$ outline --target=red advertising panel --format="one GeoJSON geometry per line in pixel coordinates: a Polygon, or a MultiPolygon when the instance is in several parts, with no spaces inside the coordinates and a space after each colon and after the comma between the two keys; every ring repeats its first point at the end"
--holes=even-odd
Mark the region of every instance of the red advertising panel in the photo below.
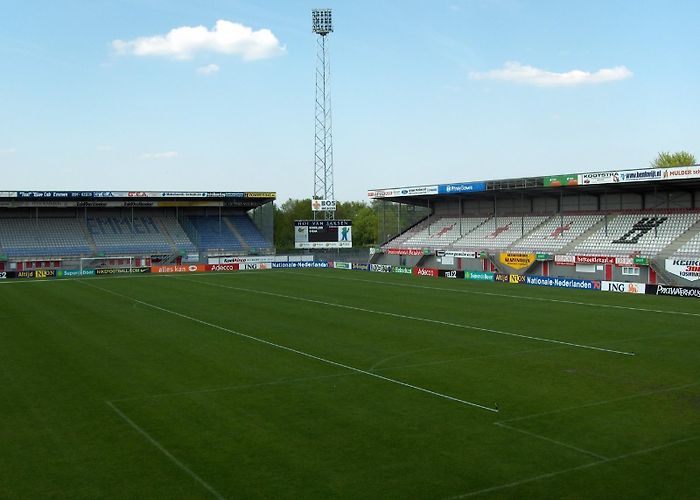
{"type": "Polygon", "coordinates": [[[151,266],[151,273],[182,273],[199,272],[203,272],[207,270],[205,265],[196,265],[177,265],[155,266],[151,266]]]}
{"type": "Polygon", "coordinates": [[[391,255],[399,255],[416,256],[420,256],[424,255],[423,249],[407,248],[388,248],[385,253],[391,255]]]}
{"type": "Polygon", "coordinates": [[[615,257],[607,256],[580,256],[578,254],[575,258],[575,264],[615,264],[615,257]]]}
{"type": "Polygon", "coordinates": [[[415,267],[417,268],[413,268],[413,274],[417,276],[438,277],[439,273],[437,269],[429,268],[425,268],[415,267]]]}
{"type": "Polygon", "coordinates": [[[210,272],[220,272],[235,271],[239,270],[239,263],[231,263],[229,264],[217,264],[205,265],[205,271],[210,272]]]}

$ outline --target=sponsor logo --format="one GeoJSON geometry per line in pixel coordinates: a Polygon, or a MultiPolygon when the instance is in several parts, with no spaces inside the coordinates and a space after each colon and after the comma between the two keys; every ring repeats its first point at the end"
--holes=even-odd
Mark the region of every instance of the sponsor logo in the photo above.
{"type": "Polygon", "coordinates": [[[7,279],[7,273],[4,271],[0,271],[0,279],[7,279]]]}
{"type": "Polygon", "coordinates": [[[700,279],[700,260],[696,259],[666,259],[665,264],[665,269],[669,272],[675,275],[690,281],[695,281],[700,279]]]}
{"type": "Polygon", "coordinates": [[[388,248],[385,253],[389,255],[413,256],[423,256],[424,254],[423,249],[407,248],[388,248]]]}
{"type": "Polygon", "coordinates": [[[374,190],[368,191],[368,197],[373,198],[398,197],[407,196],[438,194],[438,185],[433,185],[431,186],[403,187],[398,188],[374,190]]]}
{"type": "Polygon", "coordinates": [[[652,285],[646,285],[646,293],[649,294],[668,296],[687,297],[700,298],[700,288],[695,288],[678,286],[652,285]]]}
{"type": "Polygon", "coordinates": [[[442,257],[465,258],[474,258],[472,259],[478,258],[477,252],[458,251],[454,251],[436,250],[436,257],[442,257]]]}
{"type": "Polygon", "coordinates": [[[486,190],[486,183],[482,182],[478,182],[474,183],[457,183],[442,185],[438,185],[438,194],[456,194],[468,192],[480,192],[486,190]]]}
{"type": "Polygon", "coordinates": [[[634,283],[620,282],[602,281],[601,284],[601,290],[611,292],[623,293],[644,294],[645,292],[645,284],[634,283]]]}
{"type": "Polygon", "coordinates": [[[273,269],[278,268],[284,269],[297,268],[328,268],[328,262],[324,261],[307,261],[303,262],[274,262],[270,264],[273,269]]]}
{"type": "Polygon", "coordinates": [[[555,265],[568,266],[575,266],[576,262],[576,258],[575,256],[567,255],[556,255],[554,260],[555,264],[555,265]]]}
{"type": "Polygon", "coordinates": [[[567,278],[548,277],[538,276],[526,276],[526,284],[530,285],[578,289],[599,290],[601,285],[599,281],[567,278]]]}
{"type": "Polygon", "coordinates": [[[347,262],[334,262],[332,266],[336,269],[341,269],[350,270],[353,268],[351,263],[347,262]]]}
{"type": "Polygon", "coordinates": [[[507,274],[496,273],[494,276],[494,280],[498,282],[505,283],[509,283],[510,281],[510,276],[511,275],[507,274]]]}
{"type": "Polygon", "coordinates": [[[615,264],[615,257],[605,256],[581,256],[577,255],[575,258],[575,264],[615,264]]]}
{"type": "Polygon", "coordinates": [[[525,276],[521,275],[515,275],[511,274],[509,277],[509,283],[512,284],[518,284],[525,283],[525,276]]]}
{"type": "Polygon", "coordinates": [[[71,277],[88,276],[92,276],[96,274],[96,271],[93,269],[85,269],[81,270],[58,270],[58,277],[71,277]]]}
{"type": "Polygon", "coordinates": [[[439,273],[437,269],[429,268],[425,268],[415,267],[417,268],[413,268],[413,274],[417,276],[434,277],[438,277],[439,273]]]}
{"type": "Polygon", "coordinates": [[[369,271],[369,264],[357,263],[352,263],[352,269],[355,270],[369,271]]]}
{"type": "Polygon", "coordinates": [[[526,268],[530,266],[535,262],[536,258],[536,254],[528,253],[513,253],[505,252],[499,254],[499,261],[503,264],[514,269],[522,269],[526,268]]]}
{"type": "Polygon", "coordinates": [[[564,175],[552,176],[544,178],[544,187],[578,186],[578,174],[570,174],[568,175],[564,175]]]}
{"type": "Polygon", "coordinates": [[[465,280],[490,281],[494,281],[494,273],[486,272],[474,272],[467,271],[465,274],[465,280]]]}
{"type": "Polygon", "coordinates": [[[207,265],[205,268],[206,271],[214,272],[218,272],[235,271],[239,270],[239,263],[233,264],[219,264],[207,265]]]}
{"type": "Polygon", "coordinates": [[[371,264],[370,266],[370,270],[371,272],[375,272],[390,273],[392,269],[392,265],[375,264],[371,264]]]}
{"type": "Polygon", "coordinates": [[[315,199],[311,201],[312,211],[332,211],[332,212],[336,210],[336,200],[315,199]]]}
{"type": "Polygon", "coordinates": [[[620,176],[618,172],[614,171],[615,172],[600,172],[581,174],[578,177],[578,183],[586,185],[599,184],[616,183],[620,182],[620,176]]]}
{"type": "Polygon", "coordinates": [[[95,269],[95,275],[104,275],[127,274],[138,274],[152,272],[158,272],[156,271],[152,271],[153,268],[143,267],[137,267],[133,268],[101,268],[95,269]]]}
{"type": "Polygon", "coordinates": [[[394,266],[392,267],[392,271],[393,273],[406,274],[412,274],[412,269],[411,267],[403,266],[394,266]]]}

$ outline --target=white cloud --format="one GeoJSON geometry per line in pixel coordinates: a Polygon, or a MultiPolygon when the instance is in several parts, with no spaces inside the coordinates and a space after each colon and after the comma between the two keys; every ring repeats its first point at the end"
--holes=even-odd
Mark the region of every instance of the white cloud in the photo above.
{"type": "Polygon", "coordinates": [[[217,64],[208,64],[208,65],[200,67],[196,70],[198,74],[206,75],[210,75],[214,74],[218,72],[220,68],[217,64]]]}
{"type": "Polygon", "coordinates": [[[16,153],[16,149],[14,148],[6,148],[4,149],[0,149],[0,155],[10,155],[16,153]]]}
{"type": "Polygon", "coordinates": [[[283,54],[286,49],[269,29],[260,29],[256,31],[239,23],[219,19],[212,30],[202,26],[186,26],[175,28],[164,35],[139,37],[129,41],[115,40],[111,44],[117,54],[123,55],[172,57],[178,59],[192,59],[197,53],[210,52],[232,55],[239,55],[245,60],[252,60],[268,58],[283,54]]]}
{"type": "Polygon", "coordinates": [[[139,158],[143,160],[150,159],[168,159],[177,158],[179,155],[179,153],[175,151],[166,151],[168,152],[150,153],[145,153],[140,155],[139,158]]]}
{"type": "Polygon", "coordinates": [[[472,80],[499,80],[543,87],[566,86],[574,86],[590,84],[596,84],[622,80],[632,77],[633,73],[623,65],[611,68],[603,68],[593,72],[578,70],[573,70],[566,72],[552,72],[515,62],[507,62],[502,69],[498,69],[485,72],[473,72],[469,75],[472,80]]]}

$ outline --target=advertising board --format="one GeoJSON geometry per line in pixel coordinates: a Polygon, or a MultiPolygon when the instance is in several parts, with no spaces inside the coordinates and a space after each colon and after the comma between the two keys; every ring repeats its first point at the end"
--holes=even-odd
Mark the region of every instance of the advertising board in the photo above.
{"type": "Polygon", "coordinates": [[[601,281],[601,291],[622,293],[645,294],[645,284],[623,282],[601,281]]]}
{"type": "Polygon", "coordinates": [[[207,272],[220,272],[235,271],[239,270],[239,263],[233,263],[231,264],[214,264],[208,265],[210,264],[204,266],[204,270],[207,272]]]}
{"type": "Polygon", "coordinates": [[[352,247],[352,221],[348,220],[297,220],[295,223],[295,248],[305,249],[314,248],[348,248],[352,247]]]}
{"type": "Polygon", "coordinates": [[[290,262],[272,262],[270,266],[274,269],[280,268],[281,269],[304,268],[328,268],[328,261],[292,261],[290,262]]]}
{"type": "Polygon", "coordinates": [[[509,274],[495,273],[494,275],[494,279],[496,282],[503,283],[509,283],[510,281],[510,276],[509,274]]]}
{"type": "Polygon", "coordinates": [[[465,280],[484,281],[494,281],[495,273],[485,272],[465,271],[465,280]]]}
{"type": "Polygon", "coordinates": [[[37,269],[35,270],[31,270],[17,271],[15,277],[23,279],[43,279],[56,277],[57,273],[56,269],[37,269]]]}
{"type": "Polygon", "coordinates": [[[509,283],[512,284],[521,284],[526,282],[525,276],[521,275],[516,275],[512,274],[510,275],[509,276],[509,283]]]}
{"type": "Polygon", "coordinates": [[[554,261],[555,265],[566,266],[576,266],[576,257],[572,255],[555,255],[554,261]]]}
{"type": "Polygon", "coordinates": [[[414,276],[434,277],[437,278],[439,274],[437,269],[431,268],[427,268],[417,267],[412,270],[414,276]]]}
{"type": "Polygon", "coordinates": [[[321,212],[328,211],[335,212],[337,204],[336,200],[318,199],[312,199],[311,202],[312,211],[317,212],[321,212]]]}
{"type": "Polygon", "coordinates": [[[672,274],[680,277],[689,281],[696,281],[700,279],[700,259],[678,259],[670,258],[665,260],[665,269],[672,274]]]}
{"type": "Polygon", "coordinates": [[[438,185],[428,185],[426,186],[422,186],[404,187],[372,190],[368,191],[368,198],[377,198],[400,197],[408,196],[431,195],[438,194],[438,185]]]}
{"type": "Polygon", "coordinates": [[[662,169],[662,179],[664,180],[687,179],[700,178],[700,166],[694,165],[696,166],[680,167],[676,167],[666,168],[662,169]]]}
{"type": "Polygon", "coordinates": [[[439,270],[438,272],[438,276],[450,279],[464,279],[465,272],[460,270],[439,270]]]}
{"type": "Polygon", "coordinates": [[[474,259],[478,258],[478,253],[476,252],[463,251],[443,250],[437,250],[435,254],[438,257],[466,258],[470,258],[474,259]]]}
{"type": "Polygon", "coordinates": [[[352,264],[348,262],[337,262],[337,261],[333,263],[333,267],[336,269],[352,270],[352,264]]]}
{"type": "Polygon", "coordinates": [[[267,270],[272,269],[272,264],[269,262],[260,262],[250,263],[247,262],[243,263],[238,264],[240,270],[244,271],[245,270],[249,271],[252,270],[267,270]]]}
{"type": "Polygon", "coordinates": [[[58,270],[57,277],[71,277],[90,276],[94,276],[96,273],[95,269],[85,269],[81,270],[58,270]]]}
{"type": "Polygon", "coordinates": [[[414,256],[422,256],[426,253],[423,249],[413,248],[388,248],[385,253],[388,255],[414,256]]]}
{"type": "Polygon", "coordinates": [[[412,274],[412,267],[404,266],[394,266],[393,265],[391,273],[406,274],[412,274]]]}
{"type": "Polygon", "coordinates": [[[373,272],[389,273],[393,270],[391,265],[379,264],[370,264],[370,271],[373,272]]]}
{"type": "Polygon", "coordinates": [[[459,194],[471,192],[481,192],[486,190],[486,182],[472,182],[470,183],[458,183],[444,184],[438,185],[438,194],[459,194]]]}
{"type": "Polygon", "coordinates": [[[652,285],[647,284],[645,290],[646,294],[665,296],[700,298],[700,288],[696,288],[680,286],[652,285]]]}
{"type": "Polygon", "coordinates": [[[578,186],[578,174],[565,174],[567,175],[548,176],[544,178],[544,186],[547,187],[578,186]]]}
{"type": "Polygon", "coordinates": [[[499,260],[501,263],[514,269],[522,269],[526,268],[530,266],[535,262],[536,258],[536,254],[530,253],[520,253],[502,252],[499,256],[499,260]]]}
{"type": "Polygon", "coordinates": [[[529,276],[529,275],[525,277],[526,279],[526,284],[531,285],[552,287],[567,288],[594,290],[600,290],[600,282],[595,280],[585,280],[569,278],[546,277],[542,276],[529,276]]]}
{"type": "Polygon", "coordinates": [[[352,269],[354,270],[369,271],[369,264],[361,263],[352,263],[352,269]]]}
{"type": "MultiPolygon", "coordinates": [[[[150,268],[150,273],[181,273],[202,272],[206,271],[206,266],[201,264],[196,265],[192,264],[190,265],[176,265],[154,266],[150,268]]],[[[98,274],[102,274],[98,268],[98,274]]],[[[122,271],[128,273],[128,269],[122,271]]],[[[113,271],[119,271],[118,269],[113,271]]]]}

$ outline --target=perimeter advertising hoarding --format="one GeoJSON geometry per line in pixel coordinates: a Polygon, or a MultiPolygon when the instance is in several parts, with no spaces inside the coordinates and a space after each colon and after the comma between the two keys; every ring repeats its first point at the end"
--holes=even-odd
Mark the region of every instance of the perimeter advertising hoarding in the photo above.
{"type": "Polygon", "coordinates": [[[522,269],[526,268],[530,266],[535,262],[536,258],[536,254],[528,253],[518,253],[502,252],[499,256],[499,260],[501,263],[514,269],[522,269]]]}
{"type": "Polygon", "coordinates": [[[494,281],[495,273],[485,272],[465,271],[465,280],[486,281],[494,281]]]}
{"type": "Polygon", "coordinates": [[[601,291],[623,293],[644,294],[646,289],[645,284],[623,282],[601,281],[601,291]]]}
{"type": "Polygon", "coordinates": [[[272,262],[270,266],[274,269],[279,268],[283,269],[298,268],[328,268],[328,261],[299,261],[297,262],[272,262]]]}
{"type": "Polygon", "coordinates": [[[21,271],[17,271],[15,277],[25,279],[39,279],[52,278],[57,276],[57,270],[53,269],[35,269],[37,270],[21,271]]]}
{"type": "Polygon", "coordinates": [[[441,277],[451,279],[464,279],[465,273],[464,271],[458,270],[439,270],[438,273],[439,277],[441,277]]]}
{"type": "Polygon", "coordinates": [[[389,273],[393,270],[391,265],[379,264],[370,264],[370,271],[373,272],[389,273]]]}
{"type": "Polygon", "coordinates": [[[646,294],[665,296],[700,298],[700,288],[695,288],[678,286],[654,285],[646,284],[646,294]]]}
{"type": "Polygon", "coordinates": [[[672,259],[665,259],[665,269],[672,274],[680,277],[689,281],[696,281],[700,279],[700,259],[672,259]]]}
{"type": "Polygon", "coordinates": [[[600,290],[600,282],[593,280],[585,280],[569,278],[546,277],[542,276],[529,276],[529,275],[525,277],[526,279],[526,284],[531,285],[552,287],[596,290],[600,290]]]}
{"type": "Polygon", "coordinates": [[[412,267],[404,266],[393,266],[391,271],[392,273],[405,274],[412,274],[413,270],[413,268],[412,267]]]}
{"type": "Polygon", "coordinates": [[[333,263],[333,268],[337,269],[352,270],[352,264],[348,262],[337,262],[337,261],[333,263]]]}
{"type": "Polygon", "coordinates": [[[415,267],[417,268],[413,268],[413,275],[420,276],[430,277],[434,277],[437,278],[439,274],[438,270],[433,268],[429,268],[415,267]]]}
{"type": "Polygon", "coordinates": [[[297,220],[295,223],[295,248],[301,249],[324,248],[352,248],[352,221],[348,220],[297,220]]]}
{"type": "Polygon", "coordinates": [[[206,265],[197,265],[193,264],[191,265],[176,265],[154,266],[150,267],[151,273],[183,273],[198,272],[202,272],[206,271],[206,265]]]}
{"type": "Polygon", "coordinates": [[[578,174],[568,174],[564,175],[550,176],[544,178],[544,187],[578,186],[578,174]]]}
{"type": "Polygon", "coordinates": [[[146,267],[135,267],[131,268],[101,268],[95,269],[95,275],[104,275],[127,274],[140,274],[147,273],[151,272],[152,268],[146,267]]]}
{"type": "Polygon", "coordinates": [[[512,274],[510,275],[509,276],[509,283],[512,284],[521,284],[526,282],[525,276],[523,275],[516,275],[512,274]]]}

